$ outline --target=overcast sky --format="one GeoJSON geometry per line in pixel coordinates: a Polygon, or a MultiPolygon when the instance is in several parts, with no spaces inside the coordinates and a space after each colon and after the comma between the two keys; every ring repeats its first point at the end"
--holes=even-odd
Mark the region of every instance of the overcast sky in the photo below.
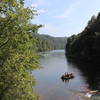
{"type": "Polygon", "coordinates": [[[35,7],[35,9],[37,9],[39,15],[32,20],[32,23],[35,24],[42,24],[45,26],[39,30],[39,33],[44,34],[48,34],[52,36],[59,36],[57,37],[69,36],[73,34],[76,34],[80,32],[84,29],[87,24],[87,23],[93,15],[97,16],[97,15],[100,11],[100,0],[25,0],[25,6],[28,6],[35,7]]]}

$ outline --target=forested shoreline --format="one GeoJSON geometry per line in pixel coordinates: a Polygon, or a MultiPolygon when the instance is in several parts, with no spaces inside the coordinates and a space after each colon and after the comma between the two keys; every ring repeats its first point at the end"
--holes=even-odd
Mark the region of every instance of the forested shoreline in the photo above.
{"type": "Polygon", "coordinates": [[[41,52],[53,50],[60,49],[65,49],[67,38],[68,37],[54,37],[49,35],[39,34],[33,34],[33,38],[37,40],[37,45],[36,43],[37,51],[37,52],[41,52]]]}
{"type": "Polygon", "coordinates": [[[93,16],[92,17],[90,21],[89,20],[88,24],[82,32],[76,35],[73,35],[67,39],[66,50],[66,54],[67,58],[69,58],[80,61],[96,62],[99,63],[100,61],[100,12],[97,17],[93,16]]]}

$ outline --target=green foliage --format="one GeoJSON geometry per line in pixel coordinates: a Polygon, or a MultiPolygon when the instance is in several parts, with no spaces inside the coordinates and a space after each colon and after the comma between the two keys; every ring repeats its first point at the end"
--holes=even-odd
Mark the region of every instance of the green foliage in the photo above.
{"type": "Polygon", "coordinates": [[[34,48],[36,44],[36,41],[35,41],[30,33],[33,32],[37,31],[40,26],[34,25],[33,26],[30,22],[30,19],[35,16],[36,11],[28,8],[24,8],[24,1],[22,0],[2,0],[0,3],[0,100],[37,100],[38,98],[34,92],[33,90],[33,86],[35,83],[34,79],[31,73],[31,71],[38,68],[39,67],[38,58],[38,57],[35,51],[37,49],[35,48],[34,48]]]}
{"type": "Polygon", "coordinates": [[[37,50],[38,52],[51,50],[58,49],[65,49],[65,46],[67,38],[65,37],[54,37],[47,35],[45,35],[41,34],[43,35],[37,34],[33,34],[33,37],[36,41],[37,39],[37,46],[36,44],[37,50]]]}
{"type": "Polygon", "coordinates": [[[99,47],[100,43],[100,14],[98,14],[97,18],[93,16],[90,21],[89,21],[87,26],[84,30],[84,31],[77,35],[72,36],[68,38],[66,48],[66,53],[67,57],[70,57],[79,59],[83,59],[88,61],[92,61],[99,62],[100,56],[100,45],[99,47]]]}

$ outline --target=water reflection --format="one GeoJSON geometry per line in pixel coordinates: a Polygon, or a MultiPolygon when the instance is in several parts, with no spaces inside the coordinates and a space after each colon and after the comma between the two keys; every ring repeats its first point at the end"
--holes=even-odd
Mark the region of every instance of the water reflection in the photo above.
{"type": "Polygon", "coordinates": [[[81,74],[84,78],[87,84],[87,88],[91,90],[100,90],[100,65],[99,65],[95,63],[90,62],[92,63],[82,63],[84,62],[78,63],[80,62],[77,63],[72,61],[68,61],[70,65],[71,64],[72,64],[76,65],[73,67],[77,67],[81,72],[81,74]]]}
{"type": "MultiPolygon", "coordinates": [[[[89,80],[96,80],[91,78],[93,78],[93,74],[92,70],[91,72],[89,71],[90,69],[86,67],[88,65],[80,64],[75,64],[71,62],[66,61],[66,58],[64,54],[66,52],[59,50],[61,51],[55,50],[56,51],[51,51],[49,52],[43,53],[40,62],[41,64],[44,68],[37,71],[34,71],[33,74],[36,78],[36,83],[35,90],[40,96],[41,97],[40,100],[87,100],[85,99],[84,98],[84,93],[80,92],[85,90],[84,89],[84,88],[86,85],[91,83],[92,84],[96,84],[92,81],[89,80]],[[72,73],[75,77],[75,78],[68,80],[61,80],[60,78],[65,72],[72,73]],[[85,66],[83,67],[81,69],[81,66],[85,66]]],[[[92,85],[89,85],[89,89],[90,87],[92,85]]]]}
{"type": "Polygon", "coordinates": [[[65,80],[67,79],[61,79],[63,83],[69,83],[69,81],[70,79],[65,80]]]}

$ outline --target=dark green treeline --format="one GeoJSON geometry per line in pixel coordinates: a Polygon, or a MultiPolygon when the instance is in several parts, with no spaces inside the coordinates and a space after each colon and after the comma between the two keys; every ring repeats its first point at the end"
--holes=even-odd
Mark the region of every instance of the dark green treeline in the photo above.
{"type": "Polygon", "coordinates": [[[88,23],[88,24],[84,30],[80,33],[76,35],[73,35],[67,39],[66,50],[66,56],[69,58],[73,58],[82,60],[89,61],[98,62],[99,64],[100,60],[100,12],[97,17],[93,16],[91,19],[88,23]]]}
{"type": "Polygon", "coordinates": [[[33,34],[34,39],[37,40],[37,46],[36,44],[37,50],[38,52],[51,50],[60,49],[65,49],[65,47],[67,39],[66,37],[54,37],[47,35],[45,35],[41,34],[43,35],[37,34],[33,34]]]}

